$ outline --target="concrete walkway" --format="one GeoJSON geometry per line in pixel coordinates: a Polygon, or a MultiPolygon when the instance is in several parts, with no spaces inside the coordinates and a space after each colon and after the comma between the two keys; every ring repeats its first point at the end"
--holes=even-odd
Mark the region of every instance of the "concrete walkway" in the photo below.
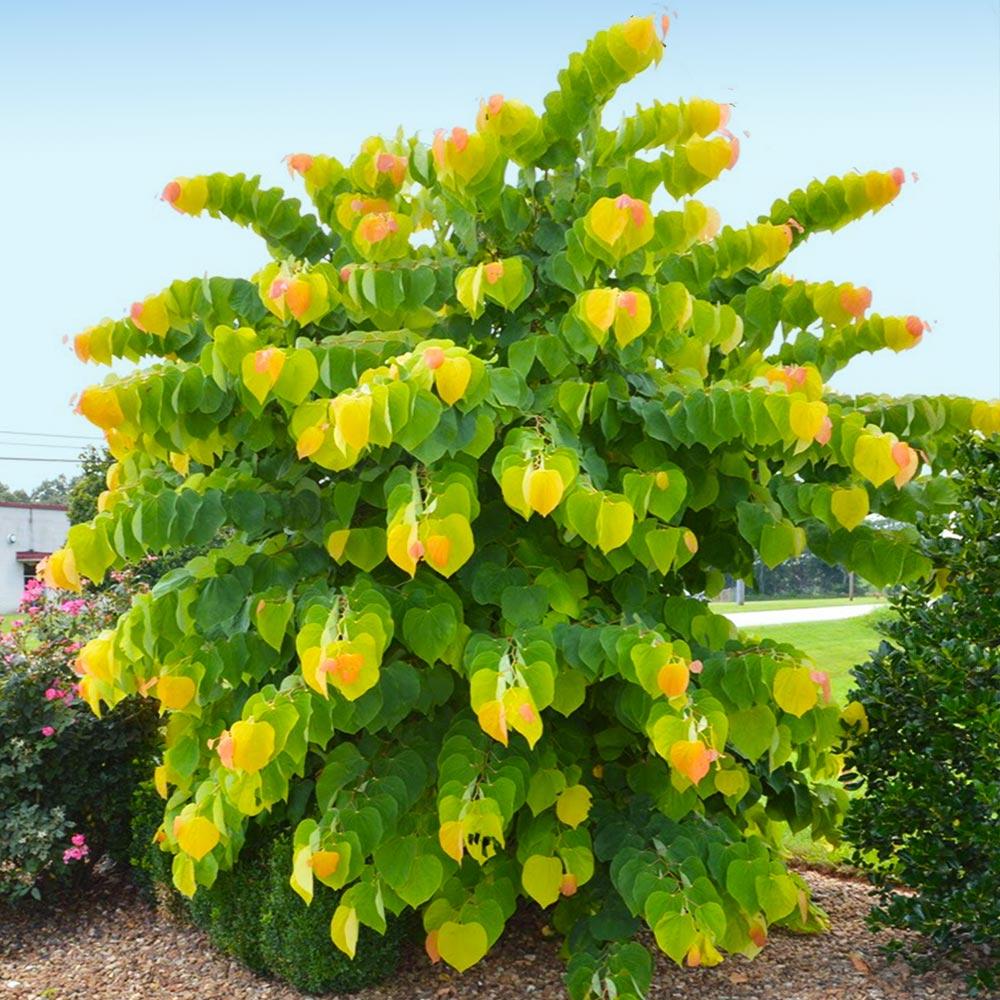
{"type": "Polygon", "coordinates": [[[740,628],[759,626],[841,620],[863,616],[885,606],[880,603],[864,603],[855,605],[818,606],[790,609],[738,612],[728,612],[725,616],[740,628]]]}

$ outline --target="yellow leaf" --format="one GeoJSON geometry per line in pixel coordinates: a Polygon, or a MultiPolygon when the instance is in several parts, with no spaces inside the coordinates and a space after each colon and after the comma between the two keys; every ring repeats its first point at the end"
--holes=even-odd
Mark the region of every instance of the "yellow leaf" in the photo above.
{"type": "Polygon", "coordinates": [[[359,922],[356,908],[339,905],[335,911],[331,920],[330,935],[333,943],[352,960],[355,955],[359,929],[359,922]]]}
{"type": "Polygon", "coordinates": [[[77,658],[77,664],[78,672],[89,675],[107,683],[113,682],[113,663],[112,632],[105,632],[87,642],[81,650],[77,658]]]}
{"type": "Polygon", "coordinates": [[[452,921],[445,921],[438,930],[437,950],[442,959],[458,971],[463,972],[481,959],[486,953],[488,946],[488,939],[486,931],[480,923],[459,923],[452,921]]]}
{"type": "Polygon", "coordinates": [[[503,703],[507,727],[521,734],[527,741],[532,748],[541,736],[543,729],[541,719],[530,692],[526,688],[514,687],[507,690],[503,697],[503,703]]]}
{"type": "Polygon", "coordinates": [[[773,691],[776,702],[783,710],[799,718],[815,706],[818,700],[817,684],[812,680],[810,668],[803,667],[782,667],[776,672],[773,684],[773,691]]]}
{"type": "Polygon", "coordinates": [[[627,215],[616,206],[614,199],[606,197],[598,200],[586,215],[588,227],[593,235],[606,244],[613,245],[623,233],[627,222],[627,215]]]}
{"type": "Polygon", "coordinates": [[[193,680],[185,676],[174,676],[164,675],[159,678],[157,684],[157,695],[163,707],[172,710],[181,710],[190,703],[194,696],[196,688],[193,680]]]}
{"type": "Polygon", "coordinates": [[[448,405],[452,405],[464,396],[471,378],[472,368],[469,359],[462,356],[446,357],[444,361],[434,374],[435,384],[439,397],[448,405]]]}
{"type": "Polygon", "coordinates": [[[559,820],[570,827],[575,828],[587,818],[590,810],[592,797],[590,791],[585,786],[578,784],[566,788],[559,796],[556,802],[556,813],[559,820]]]}
{"type": "Polygon", "coordinates": [[[867,490],[862,486],[834,489],[831,495],[831,512],[840,525],[848,531],[853,531],[858,525],[862,523],[869,512],[869,498],[867,490]]]}
{"type": "Polygon", "coordinates": [[[357,451],[366,447],[369,441],[373,397],[366,393],[350,393],[341,395],[334,399],[332,406],[336,432],[347,446],[357,451]]]}
{"type": "Polygon", "coordinates": [[[297,443],[297,454],[300,459],[309,457],[317,451],[323,446],[325,439],[325,432],[318,424],[305,429],[299,437],[297,443]]]}
{"type": "Polygon", "coordinates": [[[400,523],[388,529],[387,536],[387,554],[391,561],[412,577],[415,573],[418,559],[423,555],[423,546],[418,540],[417,529],[415,525],[400,523]]]}
{"type": "Polygon", "coordinates": [[[639,288],[617,292],[614,328],[615,337],[619,347],[623,348],[643,334],[651,325],[651,305],[648,295],[639,288]]]}
{"type": "Polygon", "coordinates": [[[852,727],[856,725],[860,727],[860,732],[864,733],[868,732],[869,726],[869,722],[866,711],[863,704],[856,701],[851,701],[842,711],[840,717],[841,721],[848,726],[852,727]]]}
{"type": "Polygon", "coordinates": [[[505,469],[500,478],[501,489],[505,503],[526,519],[530,518],[533,509],[528,505],[525,495],[525,483],[530,471],[530,467],[525,465],[512,465],[505,469]]]}
{"type": "Polygon", "coordinates": [[[615,321],[618,293],[616,289],[608,288],[599,288],[584,292],[581,296],[581,301],[583,316],[585,320],[599,331],[606,333],[615,321]]]}
{"type": "Polygon", "coordinates": [[[275,742],[275,734],[273,728],[268,722],[252,720],[237,721],[230,729],[233,742],[233,762],[236,768],[251,773],[255,773],[265,766],[274,754],[275,742]]]}
{"type": "Polygon", "coordinates": [[[160,764],[154,768],[154,787],[161,798],[166,799],[169,797],[168,790],[168,778],[166,765],[160,764]]]}
{"type": "Polygon", "coordinates": [[[563,877],[563,866],[559,858],[536,854],[529,857],[523,865],[521,876],[522,886],[529,896],[544,908],[553,904],[559,898],[563,877]]]}
{"type": "Polygon", "coordinates": [[[115,429],[124,422],[124,415],[121,409],[114,389],[100,386],[93,386],[84,390],[78,402],[77,411],[93,424],[103,430],[115,429]]]}
{"type": "Polygon", "coordinates": [[[177,178],[166,185],[161,195],[162,199],[167,202],[176,210],[185,214],[196,215],[202,211],[207,203],[208,197],[207,179],[203,176],[199,176],[192,178],[177,178]]]}
{"type": "Polygon", "coordinates": [[[893,438],[887,435],[867,433],[860,436],[857,440],[853,457],[853,464],[856,471],[870,481],[876,487],[880,486],[898,473],[899,467],[892,457],[893,438]]]}
{"type": "Polygon", "coordinates": [[[530,468],[524,477],[522,487],[525,501],[532,510],[544,516],[550,514],[558,505],[562,498],[564,487],[561,475],[555,470],[543,468],[530,468]]]}
{"type": "Polygon", "coordinates": [[[341,562],[350,534],[350,529],[340,529],[332,532],[327,539],[326,546],[328,551],[332,558],[338,562],[341,562]]]}
{"type": "Polygon", "coordinates": [[[464,825],[461,821],[455,820],[442,823],[439,829],[438,837],[440,845],[445,854],[460,863],[464,852],[464,825]]]}
{"type": "Polygon", "coordinates": [[[156,336],[163,337],[168,333],[171,325],[164,296],[161,294],[149,297],[143,301],[134,303],[130,311],[130,316],[135,326],[141,331],[150,333],[156,336]]]}
{"type": "Polygon", "coordinates": [[[794,398],[791,403],[789,413],[789,423],[792,431],[797,438],[802,441],[812,441],[820,431],[827,415],[827,405],[821,401],[809,401],[799,398],[794,398]]]}
{"type": "Polygon", "coordinates": [[[200,860],[213,850],[220,840],[220,834],[214,823],[206,817],[200,816],[196,816],[189,818],[179,818],[180,822],[176,827],[179,846],[185,853],[196,860],[200,860]]]}
{"type": "Polygon", "coordinates": [[[490,700],[481,705],[477,712],[477,717],[481,728],[491,737],[506,746],[508,745],[508,733],[506,713],[503,703],[497,700],[490,700]]]}

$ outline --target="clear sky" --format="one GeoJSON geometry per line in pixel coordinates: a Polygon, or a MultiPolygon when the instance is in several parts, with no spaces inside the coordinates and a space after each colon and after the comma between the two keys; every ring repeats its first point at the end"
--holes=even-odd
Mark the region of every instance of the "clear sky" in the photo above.
{"type": "MultiPolygon", "coordinates": [[[[539,105],[567,56],[599,28],[648,10],[622,0],[311,4],[188,2],[33,2],[0,4],[0,175],[4,292],[0,339],[0,453],[49,458],[74,452],[78,439],[32,439],[9,432],[96,436],[67,403],[75,391],[103,377],[103,369],[79,364],[61,340],[106,316],[121,317],[132,301],[159,290],[173,279],[203,274],[249,275],[265,261],[265,250],[255,236],[224,221],[183,218],[156,199],[170,177],[218,170],[256,173],[299,194],[280,161],[288,151],[326,152],[348,159],[368,134],[472,124],[479,99],[497,91],[539,105]]],[[[744,147],[737,168],[701,194],[732,225],[752,219],[780,196],[818,176],[899,165],[920,175],[889,208],[834,235],[817,236],[796,252],[786,268],[800,278],[866,283],[874,290],[874,310],[887,314],[916,313],[935,325],[913,352],[860,357],[834,384],[843,391],[954,393],[993,398],[1000,395],[1000,85],[997,0],[760,0],[677,0],[672,22],[664,61],[621,92],[605,119],[612,122],[635,104],[699,95],[735,104],[731,125],[744,147]]],[[[0,481],[23,488],[73,466],[3,460],[0,481]]]]}

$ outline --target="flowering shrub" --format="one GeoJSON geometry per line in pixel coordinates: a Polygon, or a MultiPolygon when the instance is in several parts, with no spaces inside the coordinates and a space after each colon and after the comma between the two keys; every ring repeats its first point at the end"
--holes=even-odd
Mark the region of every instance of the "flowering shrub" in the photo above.
{"type": "Polygon", "coordinates": [[[150,707],[133,699],[120,706],[104,720],[97,720],[79,698],[79,680],[73,669],[82,644],[113,622],[127,605],[134,589],[131,572],[124,572],[103,589],[77,597],[46,589],[38,581],[30,581],[9,632],[0,636],[0,817],[0,898],[16,899],[28,894],[38,897],[45,882],[71,881],[82,875],[96,858],[107,852],[119,856],[127,846],[128,806],[132,788],[147,766],[156,720],[150,707]]]}
{"type": "Polygon", "coordinates": [[[232,867],[262,816],[293,802],[301,818],[284,863],[305,905],[338,891],[330,936],[353,957],[362,925],[382,933],[389,915],[420,911],[429,959],[467,970],[496,942],[521,898],[549,910],[571,956],[568,984],[573,997],[635,997],[650,981],[651,957],[632,937],[643,922],[674,961],[699,966],[763,948],[770,924],[810,931],[825,923],[803,883],[776,855],[784,825],[833,837],[847,796],[838,785],[844,729],[825,674],[788,646],[747,646],[699,595],[717,593],[725,579],[811,550],[884,586],[928,573],[911,522],[950,502],[946,471],[956,428],[1000,426],[1000,407],[958,399],[844,398],[825,384],[859,352],[915,348],[927,329],[919,317],[870,314],[871,292],[859,284],[798,281],[780,270],[801,242],[886,208],[905,186],[901,168],[814,181],[736,230],[694,195],[738,162],[728,105],[698,98],[638,110],[614,130],[601,127],[601,112],[620,86],[660,59],[664,45],[651,17],[601,31],[559,74],[542,112],[498,95],[481,105],[474,132],[458,126],[426,143],[403,134],[368,139],[352,162],[300,152],[287,160],[317,213],[241,174],[182,177],[167,183],[162,199],[181,214],[223,216],[260,234],[268,254],[253,277],[181,280],[74,338],[80,360],[151,359],[149,366],[84,390],[78,410],[104,432],[114,459],[92,523],[75,525],[47,569],[53,582],[70,587],[151,553],[172,552],[229,533],[222,544],[172,573],[80,653],[83,697],[99,711],[138,691],[155,697],[168,720],[156,782],[165,804],[160,836],[177,888],[192,897],[232,867]]]}

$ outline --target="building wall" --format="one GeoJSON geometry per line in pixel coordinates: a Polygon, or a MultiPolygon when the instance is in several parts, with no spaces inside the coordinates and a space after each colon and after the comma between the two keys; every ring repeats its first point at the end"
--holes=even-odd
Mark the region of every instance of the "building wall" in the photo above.
{"type": "Polygon", "coordinates": [[[24,583],[24,565],[16,560],[17,553],[30,551],[50,553],[61,547],[65,541],[69,526],[68,516],[64,509],[35,505],[14,505],[0,502],[0,614],[15,610],[20,600],[24,583]]]}

